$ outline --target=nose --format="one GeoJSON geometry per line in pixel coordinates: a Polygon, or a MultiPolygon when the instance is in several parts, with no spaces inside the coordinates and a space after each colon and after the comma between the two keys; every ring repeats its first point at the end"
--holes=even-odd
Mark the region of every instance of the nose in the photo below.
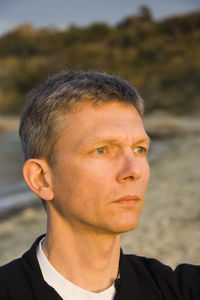
{"type": "Polygon", "coordinates": [[[123,159],[122,166],[120,170],[117,175],[117,181],[121,183],[127,181],[132,181],[137,180],[141,177],[142,173],[142,167],[140,162],[138,158],[136,158],[134,154],[131,149],[128,153],[124,154],[123,159]]]}

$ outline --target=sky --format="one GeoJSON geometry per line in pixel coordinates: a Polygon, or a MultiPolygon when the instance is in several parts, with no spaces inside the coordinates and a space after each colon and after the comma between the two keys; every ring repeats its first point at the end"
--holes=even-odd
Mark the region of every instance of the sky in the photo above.
{"type": "Polygon", "coordinates": [[[96,22],[105,22],[111,25],[113,25],[119,22],[129,15],[137,14],[138,10],[141,5],[146,5],[150,8],[155,19],[162,19],[172,15],[178,15],[197,10],[200,10],[200,0],[141,0],[71,0],[16,0],[0,0],[0,35],[2,35],[20,24],[29,23],[36,27],[54,26],[59,28],[64,29],[73,24],[74,25],[84,26],[96,22]]]}

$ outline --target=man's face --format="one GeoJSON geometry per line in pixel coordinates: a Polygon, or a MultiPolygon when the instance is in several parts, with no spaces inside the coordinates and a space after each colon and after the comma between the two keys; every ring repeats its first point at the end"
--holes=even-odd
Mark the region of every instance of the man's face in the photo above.
{"type": "Polygon", "coordinates": [[[149,146],[149,140],[144,129],[141,117],[133,106],[128,106],[115,102],[95,107],[88,102],[83,103],[78,103],[77,110],[66,114],[66,128],[57,143],[56,163],[52,170],[53,186],[54,198],[53,203],[53,207],[66,223],[75,230],[92,230],[98,233],[116,234],[128,231],[136,227],[142,208],[145,193],[149,178],[149,168],[147,160],[147,153],[149,146]]]}

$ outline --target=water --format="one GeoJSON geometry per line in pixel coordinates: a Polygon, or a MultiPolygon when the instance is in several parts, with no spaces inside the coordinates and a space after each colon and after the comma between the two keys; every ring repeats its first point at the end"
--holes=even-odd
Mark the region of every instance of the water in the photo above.
{"type": "Polygon", "coordinates": [[[17,132],[13,131],[8,132],[1,132],[0,135],[0,215],[11,210],[25,206],[30,204],[35,198],[26,185],[23,179],[22,171],[23,161],[23,156],[22,152],[19,138],[17,132]]]}
{"type": "MultiPolygon", "coordinates": [[[[14,131],[8,132],[1,132],[0,135],[0,215],[8,212],[15,209],[27,206],[36,201],[40,201],[36,197],[28,188],[25,183],[23,179],[22,171],[23,161],[23,156],[22,152],[19,138],[18,133],[14,131]]],[[[157,158],[165,153],[169,147],[169,143],[166,141],[153,141],[150,152],[149,157],[150,164],[154,162],[157,158]]]]}

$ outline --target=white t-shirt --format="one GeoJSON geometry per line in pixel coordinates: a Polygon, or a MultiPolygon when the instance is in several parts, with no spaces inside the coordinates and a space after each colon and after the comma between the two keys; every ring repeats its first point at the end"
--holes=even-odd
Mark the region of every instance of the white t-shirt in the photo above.
{"type": "Polygon", "coordinates": [[[60,295],[63,300],[110,300],[114,299],[115,291],[114,283],[111,287],[101,292],[97,293],[96,293],[83,289],[77,286],[62,276],[51,264],[46,257],[43,251],[41,246],[42,240],[41,240],[38,247],[37,252],[37,258],[43,275],[44,279],[47,283],[49,285],[54,288],[59,295],[60,295]]]}

